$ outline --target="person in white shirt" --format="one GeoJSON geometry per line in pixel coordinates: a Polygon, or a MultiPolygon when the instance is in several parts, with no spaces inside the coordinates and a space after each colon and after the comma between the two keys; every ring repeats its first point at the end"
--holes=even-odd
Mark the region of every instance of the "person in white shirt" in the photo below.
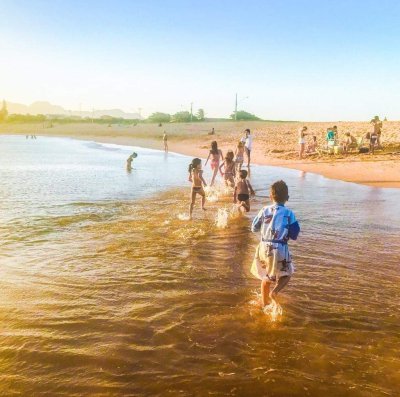
{"type": "Polygon", "coordinates": [[[251,156],[252,144],[252,138],[251,134],[250,129],[246,129],[245,131],[245,135],[241,140],[243,143],[244,141],[246,156],[247,154],[248,164],[248,168],[250,165],[251,156]]]}

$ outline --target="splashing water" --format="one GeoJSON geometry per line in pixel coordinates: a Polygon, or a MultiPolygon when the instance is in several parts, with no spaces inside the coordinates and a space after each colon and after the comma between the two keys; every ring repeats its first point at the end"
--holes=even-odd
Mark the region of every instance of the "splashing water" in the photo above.
{"type": "Polygon", "coordinates": [[[283,310],[281,306],[277,302],[273,301],[272,303],[268,305],[263,308],[264,313],[269,316],[272,322],[276,322],[282,315],[283,314],[283,310]]]}
{"type": "Polygon", "coordinates": [[[227,208],[219,208],[217,214],[215,223],[217,227],[223,229],[228,227],[228,222],[230,214],[227,208]]]}
{"type": "Polygon", "coordinates": [[[206,186],[204,190],[205,190],[206,196],[206,200],[209,202],[218,202],[221,194],[219,189],[217,188],[219,187],[210,186],[206,186]]]}
{"type": "Polygon", "coordinates": [[[190,216],[187,214],[183,213],[179,213],[177,217],[178,217],[179,220],[184,221],[188,221],[190,220],[190,216]]]}

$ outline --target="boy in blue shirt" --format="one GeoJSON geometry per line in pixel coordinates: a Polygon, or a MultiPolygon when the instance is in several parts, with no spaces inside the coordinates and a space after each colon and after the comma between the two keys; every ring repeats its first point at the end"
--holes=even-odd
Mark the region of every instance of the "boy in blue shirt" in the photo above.
{"type": "Polygon", "coordinates": [[[261,230],[261,240],[257,250],[251,270],[252,274],[261,280],[261,289],[262,305],[265,311],[269,303],[277,304],[276,296],[288,283],[294,271],[288,246],[289,239],[296,240],[300,231],[299,225],[293,212],[284,205],[289,198],[288,188],[285,182],[281,180],[272,184],[270,190],[270,198],[273,204],[262,208],[252,222],[252,232],[257,232],[261,230]],[[271,283],[276,283],[271,292],[270,290],[271,283]]]}

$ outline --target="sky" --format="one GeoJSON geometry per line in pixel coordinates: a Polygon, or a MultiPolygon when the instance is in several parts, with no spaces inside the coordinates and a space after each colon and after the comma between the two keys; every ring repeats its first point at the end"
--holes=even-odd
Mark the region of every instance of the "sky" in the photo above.
{"type": "Polygon", "coordinates": [[[400,2],[393,0],[249,0],[245,1],[223,0],[133,0],[129,1],[0,0],[0,99],[27,104],[40,100],[63,106],[68,109],[81,110],[120,108],[128,112],[141,111],[144,117],[156,111],[171,113],[184,110],[203,108],[207,117],[228,117],[234,109],[236,92],[239,100],[238,107],[265,119],[314,121],[369,120],[375,115],[400,120],[400,2]]]}

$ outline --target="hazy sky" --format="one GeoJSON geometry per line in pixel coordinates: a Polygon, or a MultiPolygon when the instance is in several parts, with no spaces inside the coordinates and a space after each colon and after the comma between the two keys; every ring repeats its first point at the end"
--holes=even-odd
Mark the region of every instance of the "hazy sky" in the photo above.
{"type": "Polygon", "coordinates": [[[376,114],[391,119],[400,119],[400,1],[375,0],[263,0],[257,1],[193,0],[71,1],[57,0],[39,1],[1,0],[0,5],[0,98],[27,104],[37,100],[45,100],[71,109],[112,108],[120,108],[131,112],[141,108],[144,115],[157,111],[173,112],[188,109],[193,101],[195,110],[201,106],[209,117],[227,116],[233,111],[235,91],[244,99],[238,107],[268,119],[303,120],[358,120],[369,119],[376,114]]]}

